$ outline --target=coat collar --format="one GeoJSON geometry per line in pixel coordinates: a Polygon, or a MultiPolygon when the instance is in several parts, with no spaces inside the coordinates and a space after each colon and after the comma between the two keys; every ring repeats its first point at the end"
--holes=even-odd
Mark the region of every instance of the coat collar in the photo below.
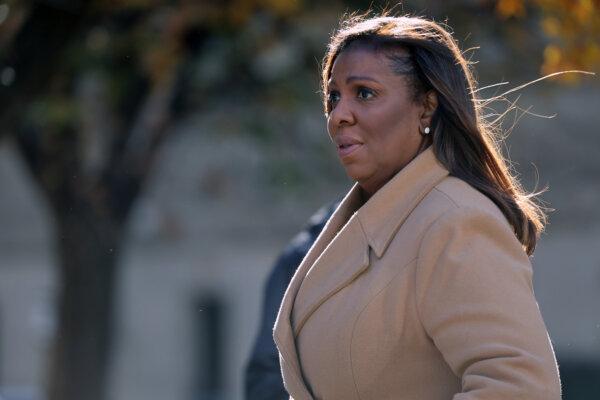
{"type": "Polygon", "coordinates": [[[431,146],[414,159],[369,199],[357,213],[363,227],[369,245],[374,251],[378,258],[381,258],[395,234],[412,211],[425,196],[443,179],[450,173],[437,160],[431,146]]]}
{"type": "Polygon", "coordinates": [[[373,249],[376,256],[380,258],[384,253],[391,240],[408,215],[433,187],[448,175],[448,171],[441,166],[430,148],[423,152],[397,174],[361,207],[361,189],[356,183],[338,207],[296,271],[285,293],[274,327],[274,338],[280,353],[282,372],[286,388],[294,399],[312,399],[309,389],[305,385],[297,352],[295,339],[310,316],[330,297],[349,284],[369,267],[369,247],[373,249]]]}

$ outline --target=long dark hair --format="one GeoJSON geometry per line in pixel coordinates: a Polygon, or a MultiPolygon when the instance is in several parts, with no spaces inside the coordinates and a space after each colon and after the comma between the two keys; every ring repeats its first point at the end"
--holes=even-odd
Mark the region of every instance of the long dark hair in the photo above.
{"type": "Polygon", "coordinates": [[[497,205],[513,228],[515,234],[529,255],[533,254],[539,235],[545,226],[546,216],[542,209],[534,200],[534,194],[526,193],[507,165],[507,161],[499,150],[500,139],[498,125],[489,123],[482,117],[483,100],[477,98],[476,83],[469,65],[451,34],[437,23],[420,17],[393,17],[389,16],[369,17],[364,15],[347,17],[332,36],[322,65],[322,84],[325,113],[330,111],[327,93],[327,87],[334,61],[339,54],[350,46],[362,46],[383,52],[390,58],[392,67],[396,73],[406,75],[413,89],[415,100],[431,89],[437,93],[438,105],[431,122],[432,133],[428,136],[436,157],[452,175],[463,180],[487,196],[497,205]],[[393,51],[402,48],[403,52],[393,51]]]}

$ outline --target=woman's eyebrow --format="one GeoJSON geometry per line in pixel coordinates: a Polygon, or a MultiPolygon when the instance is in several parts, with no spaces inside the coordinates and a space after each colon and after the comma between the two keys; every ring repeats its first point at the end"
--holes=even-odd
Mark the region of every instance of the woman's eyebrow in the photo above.
{"type": "MultiPolygon", "coordinates": [[[[348,84],[354,81],[370,81],[376,83],[381,83],[379,81],[373,78],[366,76],[349,76],[346,80],[346,84],[348,84]]],[[[334,86],[336,85],[336,81],[333,78],[328,81],[327,86],[329,87],[333,85],[334,86]]]]}
{"type": "Polygon", "coordinates": [[[367,76],[350,76],[346,79],[346,83],[349,83],[353,81],[371,81],[377,83],[379,83],[380,82],[375,79],[367,76]]]}

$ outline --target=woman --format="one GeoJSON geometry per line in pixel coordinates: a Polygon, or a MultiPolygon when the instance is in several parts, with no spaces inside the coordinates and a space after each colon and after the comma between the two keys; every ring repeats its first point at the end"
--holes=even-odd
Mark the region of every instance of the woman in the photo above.
{"type": "Polygon", "coordinates": [[[543,225],[543,214],[510,174],[479,111],[473,78],[466,62],[451,35],[432,21],[409,17],[350,18],[333,36],[323,66],[323,86],[328,130],[347,174],[357,182],[341,203],[294,275],[282,302],[274,330],[285,386],[293,399],[386,399],[447,400],[504,399],[551,400],[560,398],[560,382],[553,350],[533,293],[530,256],[543,225]]]}

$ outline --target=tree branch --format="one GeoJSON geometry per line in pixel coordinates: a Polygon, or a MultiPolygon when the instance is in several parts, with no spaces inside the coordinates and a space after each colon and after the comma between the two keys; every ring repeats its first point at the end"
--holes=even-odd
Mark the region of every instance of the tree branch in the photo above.
{"type": "Polygon", "coordinates": [[[19,31],[8,46],[4,56],[0,63],[0,70],[11,67],[14,71],[14,79],[8,86],[0,85],[0,138],[16,129],[18,114],[30,100],[47,89],[50,79],[59,67],[63,58],[63,50],[73,38],[77,38],[86,25],[86,16],[92,2],[72,0],[68,2],[33,2],[29,15],[19,31]]]}
{"type": "Polygon", "coordinates": [[[113,154],[112,161],[107,167],[100,183],[109,192],[112,211],[119,221],[124,221],[140,191],[150,170],[160,145],[169,131],[169,126],[172,120],[172,106],[178,84],[180,67],[177,65],[159,81],[155,83],[142,105],[125,142],[118,154],[113,154]]]}

